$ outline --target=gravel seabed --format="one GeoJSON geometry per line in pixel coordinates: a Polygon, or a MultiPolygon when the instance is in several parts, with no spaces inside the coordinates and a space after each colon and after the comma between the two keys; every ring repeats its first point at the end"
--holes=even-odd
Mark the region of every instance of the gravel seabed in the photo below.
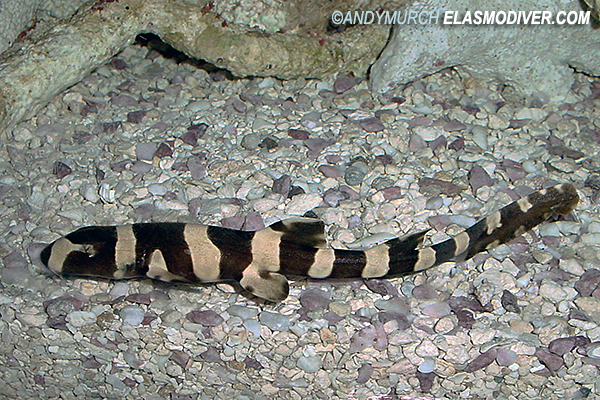
{"type": "Polygon", "coordinates": [[[53,101],[38,116],[7,131],[8,140],[0,149],[0,228],[3,236],[0,302],[0,397],[12,399],[138,398],[149,399],[564,399],[595,398],[600,391],[600,296],[598,195],[600,166],[600,83],[580,74],[570,96],[562,103],[548,103],[542,96],[518,102],[504,97],[500,88],[487,88],[448,69],[377,99],[370,96],[367,83],[348,78],[280,82],[274,79],[230,80],[133,45],[53,101]],[[388,237],[433,227],[427,241],[440,241],[520,196],[557,182],[572,182],[582,197],[575,214],[541,227],[506,245],[461,264],[447,264],[404,279],[363,282],[297,282],[288,299],[279,305],[256,304],[227,285],[191,286],[142,281],[113,282],[87,279],[60,279],[31,262],[41,245],[84,225],[153,221],[188,221],[252,229],[313,209],[327,224],[330,243],[339,248],[371,244],[388,237]]]}

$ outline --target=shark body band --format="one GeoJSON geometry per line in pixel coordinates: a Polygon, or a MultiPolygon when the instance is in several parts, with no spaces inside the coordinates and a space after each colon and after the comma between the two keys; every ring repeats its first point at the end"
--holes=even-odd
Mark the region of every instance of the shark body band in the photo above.
{"type": "Polygon", "coordinates": [[[325,239],[323,222],[315,219],[297,218],[278,222],[257,232],[239,231],[221,227],[184,223],[143,223],[119,226],[94,226],[81,228],[49,244],[41,253],[42,262],[54,272],[60,275],[93,276],[114,279],[124,279],[145,277],[166,281],[178,281],[190,283],[236,281],[246,290],[258,297],[275,302],[283,301],[288,295],[289,289],[287,277],[308,277],[317,279],[336,278],[393,278],[418,272],[446,262],[466,260],[478,253],[505,243],[544,222],[552,213],[569,214],[577,204],[580,196],[571,184],[562,184],[533,193],[500,209],[448,240],[426,247],[422,247],[425,231],[394,239],[365,250],[347,250],[328,248],[325,239]]]}

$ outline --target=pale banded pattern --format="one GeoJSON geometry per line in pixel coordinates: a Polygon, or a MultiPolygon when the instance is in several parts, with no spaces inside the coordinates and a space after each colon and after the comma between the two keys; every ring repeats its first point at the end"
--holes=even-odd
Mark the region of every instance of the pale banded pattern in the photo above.
{"type": "Polygon", "coordinates": [[[366,278],[377,278],[385,276],[389,270],[389,248],[386,246],[377,246],[372,248],[365,251],[366,259],[366,264],[361,274],[361,277],[366,278]]]}
{"type": "Polygon", "coordinates": [[[72,252],[76,251],[80,252],[84,251],[84,245],[74,244],[66,238],[61,238],[54,242],[52,247],[52,251],[49,257],[45,263],[52,271],[57,273],[61,273],[63,265],[66,260],[67,256],[72,252]]]}
{"type": "Polygon", "coordinates": [[[287,297],[289,289],[287,277],[308,277],[320,279],[397,277],[425,270],[445,262],[468,259],[477,253],[507,242],[546,220],[552,213],[567,214],[577,205],[579,197],[574,187],[567,183],[534,193],[502,208],[450,239],[427,247],[422,246],[426,231],[391,240],[366,250],[346,250],[325,248],[324,225],[321,221],[305,218],[279,222],[257,232],[247,232],[218,227],[179,223],[157,223],[137,224],[114,227],[86,227],[71,233],[49,245],[42,251],[41,259],[56,274],[96,276],[115,279],[145,277],[167,281],[202,282],[235,281],[252,294],[270,301],[281,301],[287,297]]]}
{"type": "Polygon", "coordinates": [[[127,266],[135,264],[136,258],[136,239],[131,225],[116,226],[117,236],[117,241],[115,247],[115,261],[117,269],[115,273],[115,278],[120,279],[125,278],[127,266]]]}
{"type": "Polygon", "coordinates": [[[172,281],[180,281],[185,280],[181,277],[173,274],[169,271],[165,260],[162,252],[158,249],[155,249],[149,257],[148,270],[146,274],[149,278],[156,279],[169,282],[172,281]]]}
{"type": "Polygon", "coordinates": [[[333,249],[319,249],[315,254],[315,258],[313,263],[308,271],[308,276],[314,278],[321,279],[326,278],[330,276],[333,268],[333,264],[335,260],[335,253],[333,249]]]}
{"type": "Polygon", "coordinates": [[[194,275],[201,281],[205,282],[218,281],[220,272],[219,268],[220,252],[218,248],[209,240],[207,231],[209,227],[202,225],[190,224],[186,224],[184,230],[184,238],[187,244],[192,261],[194,275]]]}
{"type": "Polygon", "coordinates": [[[436,251],[430,247],[422,249],[418,252],[418,258],[416,263],[414,266],[414,271],[416,272],[424,270],[430,268],[435,265],[436,261],[436,251]]]}
{"type": "Polygon", "coordinates": [[[252,261],[249,268],[255,268],[258,270],[266,270],[276,272],[279,270],[279,266],[280,252],[279,252],[282,235],[282,233],[271,229],[264,229],[256,233],[252,241],[252,261]]]}

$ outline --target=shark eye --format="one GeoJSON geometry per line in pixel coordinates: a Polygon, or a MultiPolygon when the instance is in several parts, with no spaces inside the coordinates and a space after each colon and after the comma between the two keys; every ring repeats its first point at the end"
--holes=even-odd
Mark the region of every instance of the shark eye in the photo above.
{"type": "Polygon", "coordinates": [[[89,256],[90,257],[92,257],[96,255],[97,254],[95,249],[93,245],[91,244],[83,244],[81,250],[83,252],[89,256]]]}

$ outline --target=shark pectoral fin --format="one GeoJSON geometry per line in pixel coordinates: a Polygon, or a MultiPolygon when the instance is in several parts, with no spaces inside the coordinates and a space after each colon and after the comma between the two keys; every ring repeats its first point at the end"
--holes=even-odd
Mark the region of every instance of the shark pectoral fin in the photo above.
{"type": "Polygon", "coordinates": [[[287,298],[289,291],[289,284],[287,278],[283,275],[277,273],[264,270],[245,271],[240,283],[243,288],[252,294],[263,299],[275,302],[280,302],[287,298]]]}

